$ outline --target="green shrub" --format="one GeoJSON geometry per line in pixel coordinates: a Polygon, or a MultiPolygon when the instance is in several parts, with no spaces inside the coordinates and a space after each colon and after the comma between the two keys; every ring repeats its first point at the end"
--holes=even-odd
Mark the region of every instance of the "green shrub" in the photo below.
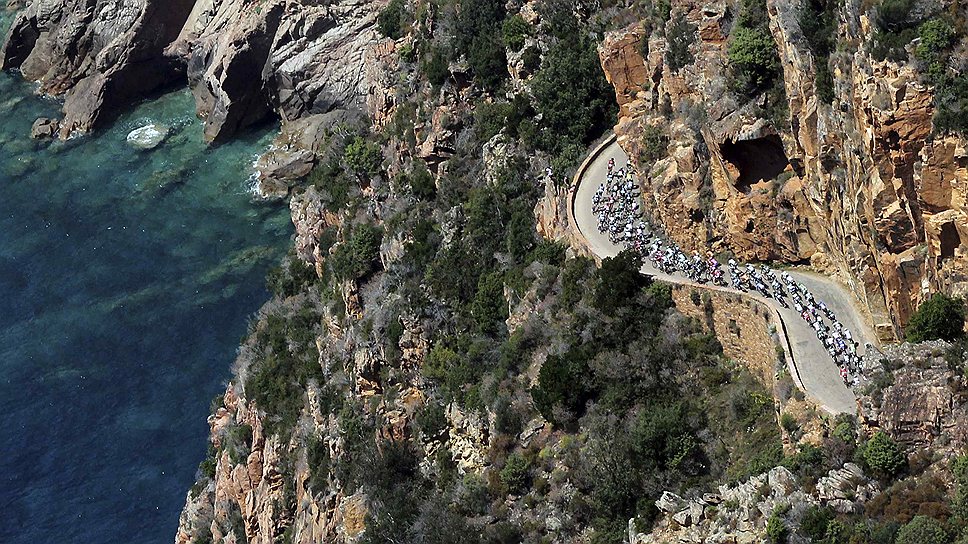
{"type": "Polygon", "coordinates": [[[191,544],[213,544],[213,536],[212,531],[210,525],[205,525],[199,529],[199,531],[193,539],[192,538],[191,544]]]}
{"type": "Polygon", "coordinates": [[[541,114],[540,129],[537,143],[539,147],[557,157],[566,156],[568,162],[573,164],[584,150],[585,146],[612,126],[616,112],[614,90],[604,78],[597,52],[596,43],[583,34],[576,32],[552,46],[545,56],[542,66],[533,79],[531,88],[535,100],[537,113],[541,114]]]}
{"type": "Polygon", "coordinates": [[[209,444],[208,451],[205,459],[200,463],[199,468],[200,473],[205,477],[209,479],[214,479],[217,467],[217,463],[218,461],[216,457],[217,452],[212,444],[209,444]]]}
{"type": "Polygon", "coordinates": [[[778,74],[778,59],[775,42],[767,30],[763,28],[750,28],[740,27],[734,30],[728,49],[728,59],[734,75],[735,88],[741,92],[751,96],[769,87],[778,74]]]}
{"type": "Polygon", "coordinates": [[[837,27],[837,21],[835,15],[838,3],[834,0],[807,0],[800,11],[798,19],[814,58],[816,69],[815,86],[818,98],[824,103],[828,104],[832,102],[834,97],[833,79],[829,64],[829,58],[834,51],[834,44],[837,27]]]}
{"type": "Polygon", "coordinates": [[[871,51],[871,55],[877,60],[890,60],[894,62],[899,62],[907,60],[907,54],[906,47],[917,35],[916,29],[912,28],[908,28],[895,32],[890,32],[879,29],[875,30],[871,51]]]}
{"type": "Polygon", "coordinates": [[[736,25],[747,28],[767,28],[768,24],[768,16],[766,0],[741,0],[740,13],[736,25]]]}
{"type": "Polygon", "coordinates": [[[446,379],[451,369],[459,364],[460,358],[456,352],[442,343],[436,343],[427,355],[422,370],[424,376],[435,381],[442,381],[446,379]]]}
{"type": "Polygon", "coordinates": [[[876,24],[882,29],[890,31],[895,31],[903,28],[910,23],[909,17],[915,2],[914,0],[882,0],[877,10],[876,24]]]}
{"type": "Polygon", "coordinates": [[[949,537],[943,524],[937,520],[923,515],[916,516],[899,530],[895,542],[897,544],[947,544],[949,541],[949,537]]]}
{"type": "Polygon", "coordinates": [[[636,420],[630,436],[635,454],[644,460],[655,463],[659,468],[677,468],[687,458],[697,451],[698,446],[691,433],[692,429],[688,421],[687,405],[682,402],[657,402],[643,408],[636,420]]]}
{"type": "Polygon", "coordinates": [[[403,35],[403,28],[405,12],[405,6],[403,0],[390,0],[386,7],[378,14],[378,30],[385,36],[395,40],[400,39],[403,35]]]}
{"type": "Polygon", "coordinates": [[[504,1],[499,0],[459,0],[454,39],[453,43],[458,54],[463,54],[477,83],[483,88],[493,91],[508,77],[506,53],[502,33],[502,27],[505,17],[504,1]]]}
{"type": "Polygon", "coordinates": [[[907,54],[905,48],[917,35],[917,21],[911,20],[910,16],[915,0],[883,0],[877,9],[876,24],[871,52],[872,56],[878,60],[891,60],[895,62],[906,60],[907,54]]]}
{"type": "Polygon", "coordinates": [[[505,465],[500,472],[501,481],[509,493],[516,495],[521,494],[526,491],[530,484],[530,473],[531,467],[529,461],[524,457],[514,452],[507,459],[505,465]]]}
{"type": "Polygon", "coordinates": [[[968,455],[962,455],[952,460],[951,465],[951,471],[956,483],[955,492],[951,502],[951,511],[962,522],[968,522],[968,455]]]}
{"type": "Polygon", "coordinates": [[[939,339],[949,341],[956,340],[964,336],[965,308],[964,299],[954,298],[938,293],[922,303],[912,316],[905,331],[906,340],[910,342],[921,342],[939,339]]]}
{"type": "Polygon", "coordinates": [[[767,520],[766,531],[767,541],[772,544],[784,544],[787,542],[788,532],[786,525],[776,511],[774,511],[767,520]]]}
{"type": "Polygon", "coordinates": [[[897,444],[886,434],[882,431],[877,431],[869,441],[863,446],[861,454],[866,464],[880,477],[891,478],[900,474],[907,464],[907,460],[897,444]]]}
{"type": "Polygon", "coordinates": [[[935,104],[936,110],[934,120],[936,131],[954,131],[963,135],[968,133],[968,75],[963,73],[959,74],[948,73],[935,87],[935,104]]]}
{"type": "Polygon", "coordinates": [[[799,427],[795,417],[791,414],[787,412],[782,414],[780,418],[780,425],[787,433],[791,434],[797,431],[799,427]]]}
{"type": "Polygon", "coordinates": [[[820,542],[826,534],[828,524],[834,519],[834,513],[827,507],[809,506],[802,517],[799,528],[799,532],[814,542],[820,542]]]}
{"type": "MultiPolygon", "coordinates": [[[[566,247],[561,243],[544,239],[540,239],[534,247],[530,255],[525,259],[526,263],[535,261],[558,266],[565,260],[566,254],[566,247]]],[[[533,230],[528,233],[533,240],[534,236],[533,230]]],[[[533,217],[528,218],[533,222],[533,217]]]]}
{"type": "Polygon", "coordinates": [[[252,441],[252,429],[250,425],[246,424],[240,424],[238,425],[232,425],[228,427],[224,436],[222,445],[223,449],[228,452],[230,461],[234,464],[244,463],[250,452],[252,441]]]}
{"type": "Polygon", "coordinates": [[[535,226],[534,215],[526,210],[515,210],[510,219],[507,229],[506,244],[507,250],[518,262],[523,261],[536,245],[535,226]]]}
{"type": "Polygon", "coordinates": [[[507,59],[502,39],[498,31],[483,34],[474,40],[467,55],[468,64],[476,80],[483,88],[493,92],[508,78],[507,59]]]}
{"type": "Polygon", "coordinates": [[[312,437],[307,445],[307,462],[310,473],[309,486],[314,492],[319,493],[325,492],[328,482],[330,463],[330,457],[328,444],[319,437],[312,437]]]}
{"type": "Polygon", "coordinates": [[[444,436],[448,428],[448,423],[446,417],[444,406],[436,402],[429,402],[418,411],[416,417],[416,421],[419,428],[425,437],[430,438],[440,438],[444,436]]]}
{"type": "Polygon", "coordinates": [[[434,177],[421,160],[414,164],[408,176],[410,182],[411,190],[415,197],[421,200],[428,201],[433,200],[436,196],[436,186],[434,177]]]}
{"type": "Polygon", "coordinates": [[[552,355],[543,363],[539,372],[537,385],[530,391],[535,406],[546,420],[558,426],[566,426],[574,422],[566,418],[580,416],[584,411],[586,402],[591,398],[591,392],[586,385],[586,379],[588,372],[587,356],[579,351],[572,350],[560,356],[552,355]],[[559,407],[565,412],[558,412],[559,407]],[[562,414],[566,419],[559,418],[562,414]]]}
{"type": "Polygon", "coordinates": [[[531,25],[519,14],[515,14],[504,21],[502,29],[502,33],[505,44],[513,51],[520,51],[523,47],[531,31],[531,25]]]}
{"type": "Polygon", "coordinates": [[[400,59],[407,63],[413,63],[417,58],[420,51],[419,43],[412,42],[402,45],[399,50],[400,59]]]}
{"type": "Polygon", "coordinates": [[[642,289],[648,286],[649,282],[640,272],[642,264],[641,255],[632,251],[624,250],[615,257],[603,259],[601,268],[596,273],[597,279],[595,286],[595,306],[604,312],[609,313],[630,303],[642,289]]]}
{"type": "Polygon", "coordinates": [[[940,82],[946,74],[947,49],[952,46],[957,36],[953,27],[943,19],[933,18],[921,24],[918,30],[919,42],[915,50],[916,57],[925,67],[928,80],[934,84],[940,82]]]}
{"type": "Polygon", "coordinates": [[[399,344],[404,332],[404,327],[399,318],[394,318],[387,324],[384,336],[385,337],[386,355],[389,362],[394,363],[399,362],[402,355],[399,344]]]}
{"type": "Polygon", "coordinates": [[[690,50],[690,46],[695,42],[697,28],[687,20],[684,15],[680,15],[677,19],[670,24],[667,33],[667,41],[666,62],[668,66],[673,72],[677,72],[694,61],[694,56],[690,50]]]}
{"type": "Polygon", "coordinates": [[[646,165],[651,165],[660,159],[665,158],[668,154],[668,149],[669,139],[664,130],[660,127],[650,125],[643,128],[642,139],[642,148],[640,154],[640,161],[646,165]]]}
{"type": "Polygon", "coordinates": [[[852,530],[839,520],[835,519],[828,522],[825,534],[825,543],[846,543],[849,541],[852,530]]]}
{"type": "Polygon", "coordinates": [[[803,480],[809,480],[814,481],[825,473],[827,466],[825,465],[824,450],[809,443],[806,443],[801,445],[796,453],[787,457],[783,460],[782,464],[796,474],[803,480]]]}
{"type": "Polygon", "coordinates": [[[439,48],[433,48],[423,62],[422,67],[424,73],[428,81],[435,87],[440,87],[450,75],[449,64],[445,55],[439,48]]]}
{"type": "Polygon", "coordinates": [[[481,142],[486,142],[501,131],[506,126],[508,118],[512,110],[512,105],[506,102],[481,102],[475,107],[474,114],[474,129],[477,140],[481,142]]]}
{"type": "Polygon", "coordinates": [[[481,276],[476,293],[471,305],[471,313],[477,325],[479,331],[486,334],[496,332],[508,315],[507,302],[504,295],[504,287],[503,276],[499,271],[481,276]]]}
{"type": "Polygon", "coordinates": [[[318,279],[315,268],[295,256],[289,256],[280,267],[271,269],[267,275],[267,286],[274,295],[281,297],[290,297],[302,292],[308,287],[314,284],[318,279]]]}
{"type": "Polygon", "coordinates": [[[655,308],[669,308],[674,305],[672,297],[672,286],[666,283],[654,282],[646,290],[655,308]]]}
{"type": "Polygon", "coordinates": [[[412,238],[406,245],[406,262],[414,270],[425,270],[436,254],[439,240],[439,235],[434,228],[434,223],[424,218],[418,218],[411,230],[412,238]]]}
{"type": "Polygon", "coordinates": [[[311,379],[321,384],[324,380],[318,358],[319,354],[315,344],[315,335],[320,322],[320,316],[307,308],[288,316],[268,315],[262,327],[254,333],[256,345],[264,354],[250,369],[244,385],[245,392],[267,416],[265,427],[267,434],[276,433],[285,434],[290,430],[303,407],[306,387],[311,379]]]}
{"type": "Polygon", "coordinates": [[[335,212],[347,207],[351,203],[358,192],[357,184],[346,174],[338,159],[334,159],[325,163],[318,165],[313,169],[308,178],[308,183],[314,186],[323,193],[326,209],[335,212]]]}
{"type": "Polygon", "coordinates": [[[832,432],[832,436],[846,443],[851,444],[856,443],[856,424],[853,418],[847,414],[839,414],[835,419],[835,426],[832,432]]]}
{"type": "Polygon", "coordinates": [[[515,411],[509,398],[499,398],[494,408],[494,427],[497,432],[515,438],[522,432],[523,428],[522,416],[519,412],[515,411]]]}
{"type": "Polygon", "coordinates": [[[541,53],[540,49],[534,46],[528,46],[521,55],[522,62],[527,73],[533,73],[540,68],[541,62],[541,53]]]}
{"type": "Polygon", "coordinates": [[[380,171],[382,160],[382,152],[380,146],[375,143],[369,142],[361,136],[356,136],[347,146],[344,151],[344,159],[348,167],[359,176],[366,177],[373,177],[380,171]]]}
{"type": "Polygon", "coordinates": [[[337,248],[330,258],[330,265],[335,276],[340,279],[359,279],[366,276],[377,269],[379,261],[379,252],[382,239],[382,230],[376,226],[368,225],[360,225],[354,229],[351,237],[337,248]]]}

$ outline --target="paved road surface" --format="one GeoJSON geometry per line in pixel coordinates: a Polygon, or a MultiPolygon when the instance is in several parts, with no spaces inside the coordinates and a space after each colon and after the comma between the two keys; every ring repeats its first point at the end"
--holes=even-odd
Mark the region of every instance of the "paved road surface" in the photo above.
{"type": "MultiPolygon", "coordinates": [[[[843,383],[838,368],[812,330],[793,309],[784,309],[774,300],[728,288],[698,286],[704,288],[743,294],[763,302],[778,311],[787,332],[787,339],[792,350],[794,368],[807,395],[830,413],[856,413],[855,397],[843,383]]],[[[574,215],[577,227],[591,251],[601,258],[615,256],[623,249],[597,230],[597,219],[592,211],[592,198],[597,188],[606,179],[608,158],[615,158],[616,169],[625,164],[628,155],[614,142],[602,150],[585,168],[574,189],[574,215]]],[[[847,291],[836,282],[816,274],[790,271],[792,275],[835,312],[838,319],[851,330],[852,335],[861,344],[860,352],[866,342],[875,343],[873,334],[847,291]]],[[[665,274],[646,263],[641,272],[661,280],[679,284],[696,285],[687,278],[665,274]]]]}

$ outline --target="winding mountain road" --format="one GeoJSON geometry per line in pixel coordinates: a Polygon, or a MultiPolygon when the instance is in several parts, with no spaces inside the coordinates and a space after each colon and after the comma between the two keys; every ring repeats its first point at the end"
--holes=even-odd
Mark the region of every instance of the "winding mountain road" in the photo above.
{"type": "MultiPolygon", "coordinates": [[[[760,301],[774,310],[774,320],[781,323],[776,327],[787,352],[787,362],[794,380],[807,396],[829,413],[856,413],[856,401],[852,392],[843,383],[838,368],[810,326],[792,309],[783,308],[775,300],[730,288],[697,284],[684,277],[666,274],[645,263],[642,273],[666,282],[740,294],[760,301]]],[[[597,218],[592,210],[592,198],[599,185],[606,179],[608,158],[614,158],[617,165],[624,165],[628,156],[613,139],[595,150],[578,171],[572,188],[571,217],[572,226],[591,252],[600,258],[616,256],[623,248],[610,241],[607,235],[600,233],[597,228],[597,218]]],[[[820,275],[790,270],[791,275],[835,312],[838,320],[850,329],[862,354],[866,343],[876,344],[875,336],[850,295],[840,284],[820,275]]]]}

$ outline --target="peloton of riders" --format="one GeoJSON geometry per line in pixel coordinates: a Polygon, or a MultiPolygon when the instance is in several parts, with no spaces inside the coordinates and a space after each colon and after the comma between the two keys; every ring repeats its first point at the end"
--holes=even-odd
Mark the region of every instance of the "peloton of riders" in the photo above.
{"type": "Polygon", "coordinates": [[[640,198],[641,192],[629,163],[616,171],[614,158],[610,158],[606,179],[598,188],[593,196],[593,212],[597,217],[599,230],[613,242],[647,257],[653,268],[667,274],[680,274],[699,284],[711,283],[725,287],[729,286],[744,292],[755,292],[766,298],[774,299],[784,308],[793,308],[813,330],[839,368],[845,384],[851,384],[851,375],[856,375],[860,368],[860,357],[857,353],[858,343],[853,339],[849,329],[837,320],[833,312],[823,301],[818,299],[790,274],[785,271],[778,274],[765,265],[740,264],[730,257],[726,264],[729,282],[721,264],[710,252],[704,256],[695,251],[690,256],[672,242],[661,238],[644,217],[640,198]]]}

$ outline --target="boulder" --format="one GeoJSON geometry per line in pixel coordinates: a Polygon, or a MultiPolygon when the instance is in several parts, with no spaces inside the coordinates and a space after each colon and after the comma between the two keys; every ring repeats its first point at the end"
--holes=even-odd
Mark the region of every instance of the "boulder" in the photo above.
{"type": "Polygon", "coordinates": [[[132,131],[128,134],[126,140],[128,144],[137,149],[144,150],[151,150],[158,146],[167,138],[169,131],[169,127],[165,125],[153,123],[139,128],[132,131]]]}
{"type": "Polygon", "coordinates": [[[667,513],[672,513],[680,511],[686,503],[680,496],[668,491],[664,491],[658,500],[654,501],[656,506],[660,511],[667,513]]]}
{"type": "Polygon", "coordinates": [[[310,115],[282,125],[281,131],[269,148],[256,162],[255,167],[257,174],[256,190],[262,198],[281,198],[286,196],[291,188],[308,175],[321,158],[329,154],[332,143],[339,140],[333,134],[332,127],[352,125],[358,122],[360,115],[344,110],[338,110],[322,114],[310,115]]]}
{"type": "Polygon", "coordinates": [[[59,121],[45,117],[41,117],[34,122],[31,129],[31,137],[35,139],[40,139],[53,138],[57,133],[59,125],[59,121]]]}

